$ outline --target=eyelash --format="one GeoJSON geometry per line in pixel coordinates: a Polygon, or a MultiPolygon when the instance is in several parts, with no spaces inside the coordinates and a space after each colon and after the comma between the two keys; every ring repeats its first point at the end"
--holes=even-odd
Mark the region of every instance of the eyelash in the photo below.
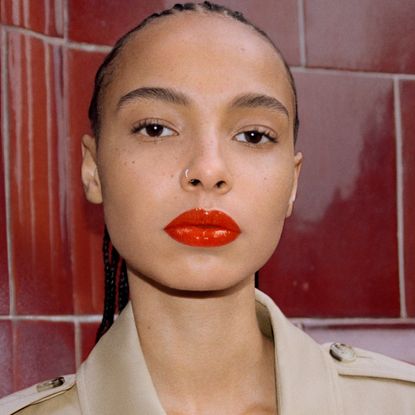
{"type": "Polygon", "coordinates": [[[244,134],[245,135],[251,133],[255,133],[260,135],[261,139],[256,143],[252,143],[248,141],[236,140],[237,141],[245,143],[247,145],[255,147],[267,144],[268,143],[260,143],[264,137],[268,140],[268,142],[274,143],[274,144],[278,142],[278,136],[275,136],[275,132],[274,134],[271,130],[266,129],[263,127],[249,127],[240,132],[235,135],[235,139],[238,135],[244,134]]]}
{"type": "MultiPolygon", "coordinates": [[[[167,129],[173,132],[173,134],[168,134],[168,136],[177,135],[177,132],[175,131],[171,128],[167,127],[163,121],[155,119],[146,119],[141,121],[137,124],[132,127],[131,132],[133,134],[139,134],[141,129],[142,130],[147,127],[152,126],[160,126],[162,130],[167,129]]],[[[143,134],[141,135],[147,136],[151,138],[158,138],[166,136],[167,135],[152,136],[149,134],[143,134]]]]}
{"type": "MultiPolygon", "coordinates": [[[[251,146],[255,147],[267,144],[268,143],[261,143],[264,137],[268,140],[268,142],[274,143],[278,143],[278,137],[270,130],[263,127],[247,127],[246,129],[234,135],[234,140],[245,144],[251,146]],[[251,133],[258,134],[261,136],[259,141],[252,143],[247,140],[246,135],[251,133]],[[237,139],[237,137],[242,134],[244,135],[244,140],[237,139]]],[[[156,119],[146,119],[141,121],[137,124],[132,127],[131,132],[133,134],[140,134],[140,131],[150,126],[157,126],[161,127],[161,135],[151,135],[151,133],[143,134],[142,135],[147,137],[156,139],[164,137],[169,136],[177,135],[177,132],[170,128],[166,126],[164,122],[160,120],[156,119]],[[173,133],[163,134],[163,130],[168,130],[173,133]]]]}

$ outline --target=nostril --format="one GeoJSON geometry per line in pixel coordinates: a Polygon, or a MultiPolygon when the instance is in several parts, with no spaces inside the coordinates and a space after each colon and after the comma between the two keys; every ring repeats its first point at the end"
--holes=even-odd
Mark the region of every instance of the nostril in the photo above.
{"type": "Polygon", "coordinates": [[[225,185],[225,181],[221,180],[222,181],[217,182],[217,183],[216,185],[218,189],[219,187],[219,189],[225,185]]]}
{"type": "Polygon", "coordinates": [[[190,179],[189,182],[191,185],[196,186],[200,183],[200,180],[196,179],[190,179]]]}

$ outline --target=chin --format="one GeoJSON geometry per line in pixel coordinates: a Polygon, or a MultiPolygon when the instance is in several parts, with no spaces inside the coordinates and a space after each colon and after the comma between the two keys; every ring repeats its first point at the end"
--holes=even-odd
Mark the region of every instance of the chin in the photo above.
{"type": "Polygon", "coordinates": [[[216,296],[221,295],[242,285],[248,284],[252,281],[255,270],[241,273],[235,271],[235,269],[210,270],[205,268],[203,271],[194,269],[170,270],[169,274],[154,272],[139,272],[130,270],[134,275],[155,288],[159,290],[173,295],[186,296],[216,296]]]}

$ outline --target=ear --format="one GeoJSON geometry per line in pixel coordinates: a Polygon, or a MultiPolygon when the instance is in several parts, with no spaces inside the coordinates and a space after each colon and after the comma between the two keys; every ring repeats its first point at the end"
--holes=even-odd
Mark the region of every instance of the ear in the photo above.
{"type": "Polygon", "coordinates": [[[82,138],[82,161],[81,174],[85,195],[88,201],[95,204],[99,204],[102,203],[102,198],[101,185],[97,167],[96,159],[97,153],[96,138],[86,134],[82,138]]]}
{"type": "Polygon", "coordinates": [[[294,202],[295,202],[297,191],[298,185],[298,181],[301,169],[303,158],[302,152],[298,152],[294,157],[294,172],[293,185],[289,201],[286,217],[287,219],[292,214],[294,202]]]}

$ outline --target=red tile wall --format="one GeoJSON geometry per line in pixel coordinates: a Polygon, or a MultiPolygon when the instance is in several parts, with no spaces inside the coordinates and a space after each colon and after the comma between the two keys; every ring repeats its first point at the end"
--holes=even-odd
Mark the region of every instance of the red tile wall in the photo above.
{"type": "Polygon", "coordinates": [[[262,271],[261,287],[273,297],[286,313],[292,316],[379,317],[396,317],[400,316],[398,255],[396,219],[396,158],[395,149],[393,80],[384,78],[368,77],[355,74],[302,72],[295,73],[300,98],[299,107],[302,123],[297,147],[303,151],[305,158],[300,187],[293,218],[288,221],[282,241],[273,258],[262,271]]]}
{"type": "MultiPolygon", "coordinates": [[[[3,156],[3,146],[0,146],[0,315],[7,315],[9,312],[9,288],[8,281],[9,277],[8,272],[8,261],[7,238],[7,228],[5,183],[3,156]]],[[[0,79],[3,72],[2,69],[3,56],[0,56],[0,79]]],[[[3,111],[0,110],[0,125],[3,125],[3,111]]],[[[0,31],[0,41],[2,45],[3,33],[0,31]]],[[[2,130],[0,128],[0,137],[3,144],[2,130]]],[[[4,105],[1,100],[0,108],[3,109],[4,105]]]]}
{"type": "Polygon", "coordinates": [[[26,385],[35,383],[39,381],[38,376],[40,372],[45,378],[53,378],[63,374],[72,373],[75,369],[74,332],[74,326],[72,322],[35,321],[18,320],[14,324],[13,330],[14,336],[13,359],[14,389],[23,389],[26,385]]]}
{"type": "Polygon", "coordinates": [[[86,201],[80,187],[80,177],[81,161],[80,140],[83,134],[89,131],[89,124],[86,116],[95,73],[104,56],[103,52],[78,50],[72,47],[65,49],[66,64],[65,81],[65,87],[68,92],[66,101],[67,109],[67,128],[69,140],[65,142],[65,151],[68,167],[66,184],[70,197],[67,202],[67,219],[70,224],[68,228],[68,245],[77,248],[71,251],[71,272],[74,292],[73,305],[76,313],[100,313],[102,309],[103,295],[103,287],[101,283],[103,272],[101,257],[101,244],[103,228],[102,206],[92,205],[86,201]]]}
{"type": "MultiPolygon", "coordinates": [[[[413,50],[415,3],[411,0],[382,1],[374,0],[225,0],[223,4],[237,8],[268,32],[287,58],[297,81],[301,124],[298,148],[306,155],[294,215],[288,222],[278,250],[260,273],[260,288],[272,296],[286,313],[318,341],[343,341],[385,353],[414,363],[415,293],[415,125],[413,114],[415,95],[415,60],[413,50]]],[[[101,208],[84,202],[80,181],[80,138],[89,128],[86,114],[95,71],[109,47],[118,37],[148,14],[176,3],[169,0],[148,2],[126,0],[121,3],[110,0],[28,0],[0,0],[1,85],[0,212],[0,396],[44,379],[73,371],[88,354],[93,344],[102,306],[101,238],[103,223],[101,208]]]]}
{"type": "Polygon", "coordinates": [[[415,236],[415,169],[415,119],[414,114],[415,92],[415,80],[402,80],[400,83],[400,98],[402,117],[402,136],[403,141],[402,145],[403,159],[403,189],[404,205],[403,220],[405,225],[404,238],[404,249],[406,296],[406,301],[408,314],[413,317],[415,316],[415,236]]]}

